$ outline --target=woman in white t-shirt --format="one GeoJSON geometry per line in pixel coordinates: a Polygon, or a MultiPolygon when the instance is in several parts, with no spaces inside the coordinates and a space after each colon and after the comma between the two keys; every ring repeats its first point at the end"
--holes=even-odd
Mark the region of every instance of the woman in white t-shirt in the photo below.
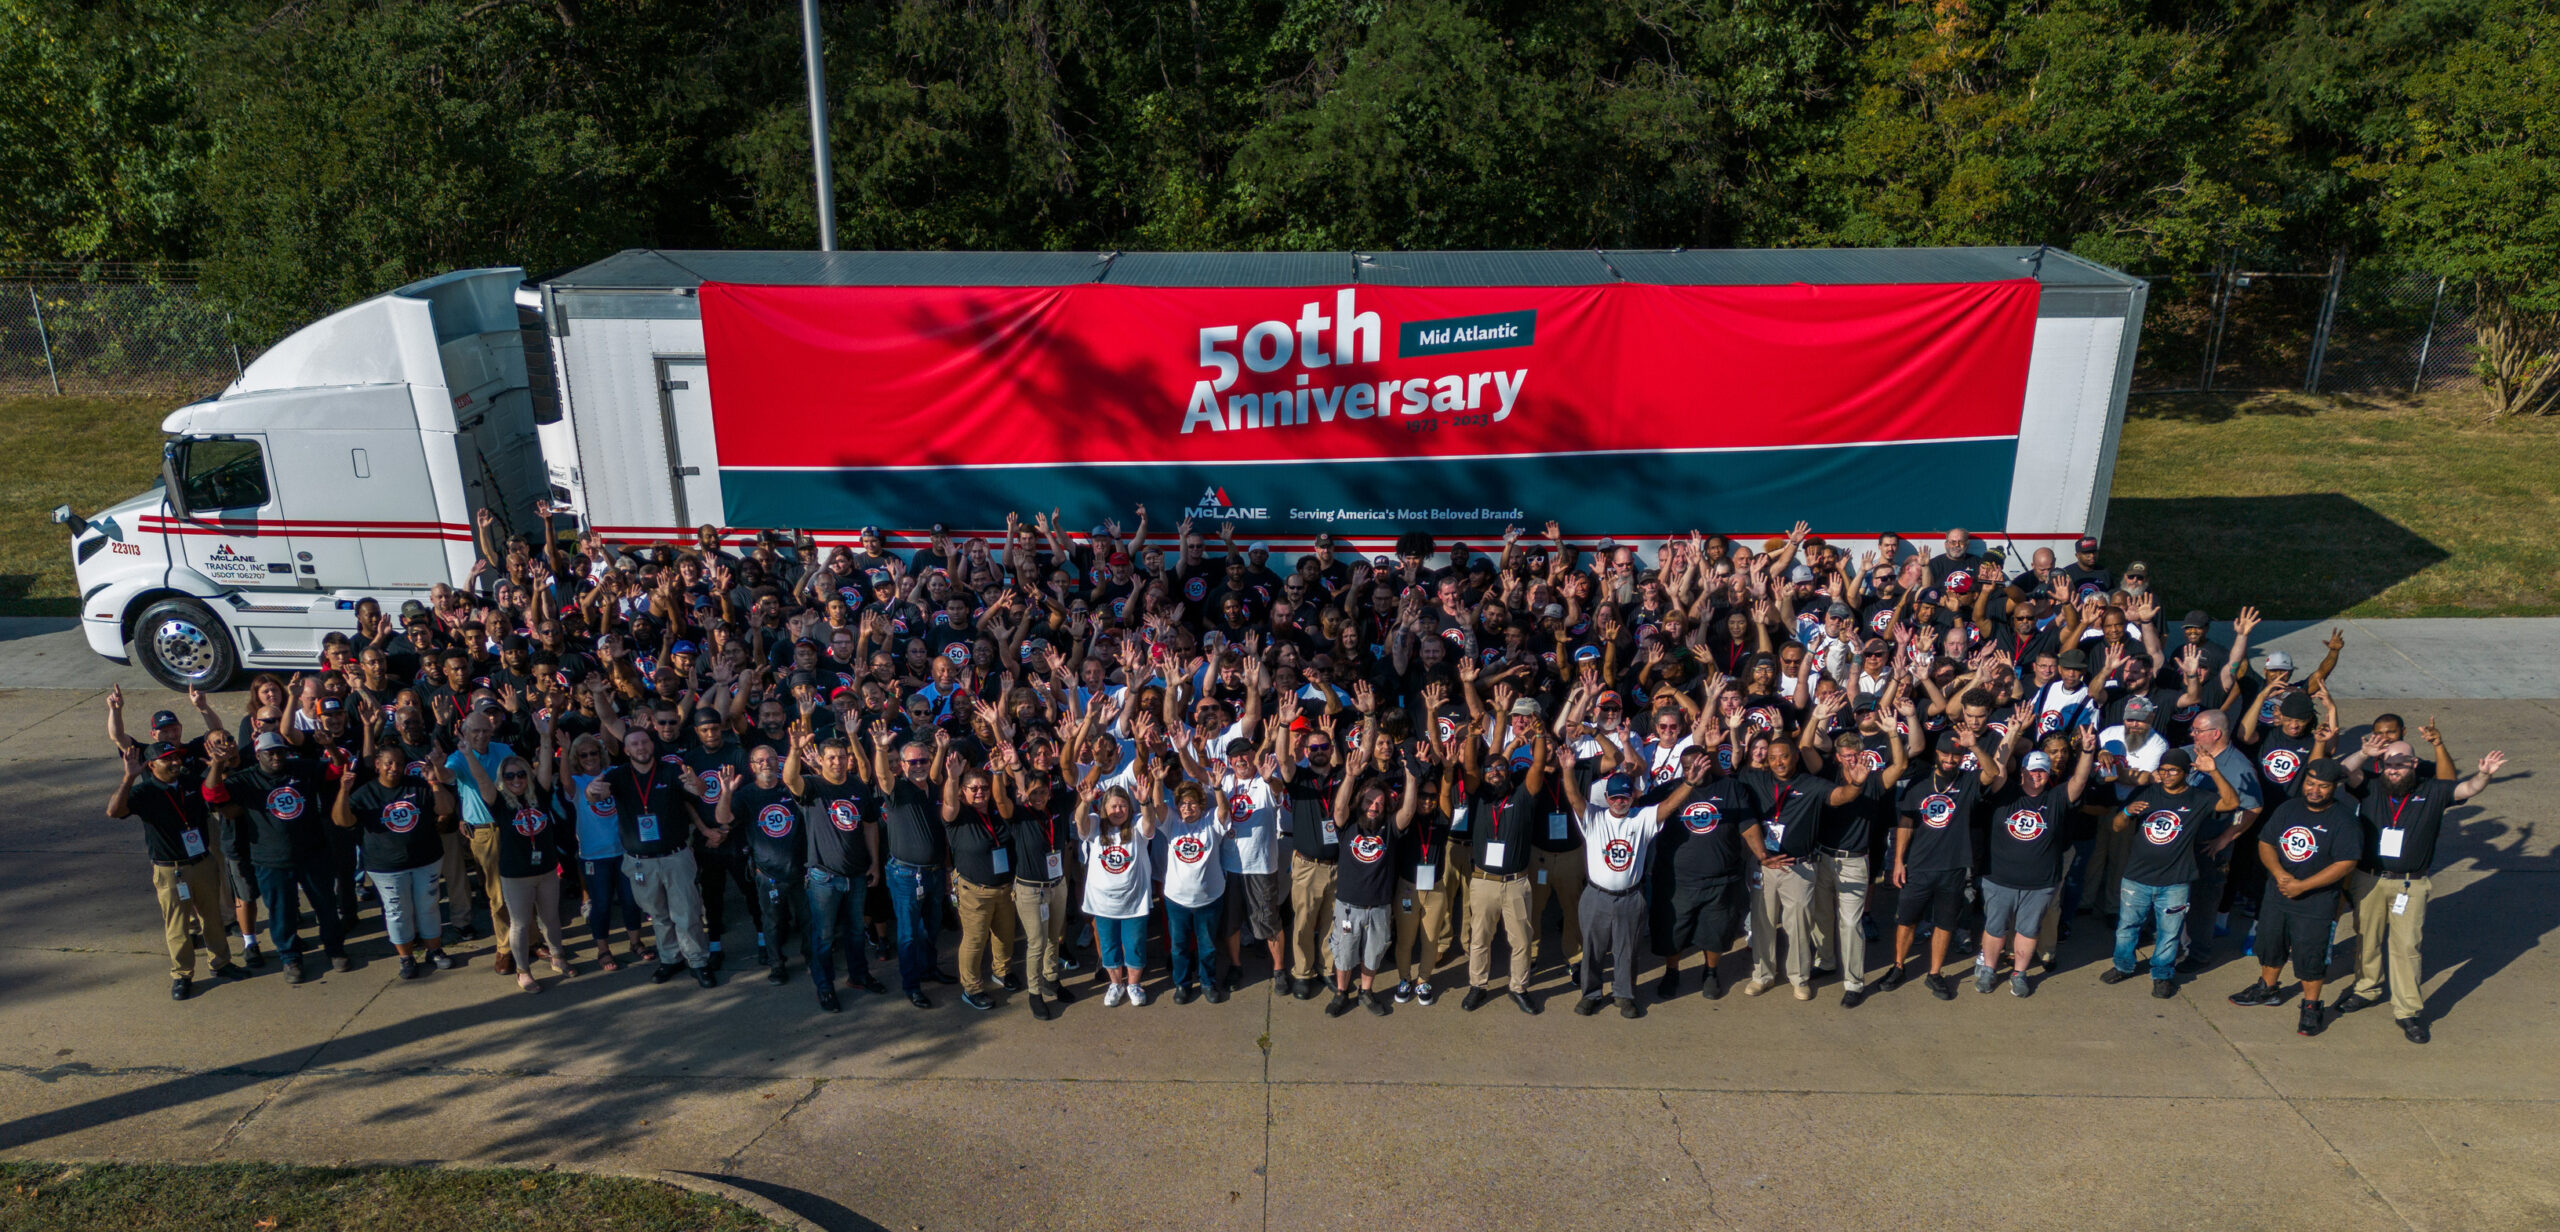
{"type": "Polygon", "coordinates": [[[1198,782],[1185,781],[1174,792],[1174,818],[1159,827],[1166,854],[1164,888],[1174,1001],[1183,1005],[1198,996],[1205,981],[1212,1001],[1224,1001],[1224,991],[1217,981],[1214,968],[1217,926],[1221,918],[1226,885],[1219,850],[1231,827],[1223,811],[1211,809],[1206,791],[1198,782]]]}
{"type": "MultiPolygon", "coordinates": [[[[1104,999],[1105,1006],[1146,1003],[1140,983],[1150,896],[1151,866],[1147,840],[1156,830],[1154,806],[1144,805],[1125,787],[1098,789],[1088,783],[1081,795],[1075,818],[1086,876],[1083,909],[1094,922],[1101,962],[1110,983],[1104,999]]],[[[1155,774],[1143,796],[1154,798],[1155,774]]]]}

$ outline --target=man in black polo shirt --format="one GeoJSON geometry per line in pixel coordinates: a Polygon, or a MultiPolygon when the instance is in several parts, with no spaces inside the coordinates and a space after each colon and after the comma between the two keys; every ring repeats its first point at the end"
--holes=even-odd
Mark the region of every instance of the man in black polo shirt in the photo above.
{"type": "Polygon", "coordinates": [[[948,862],[948,841],[936,788],[938,776],[957,771],[946,764],[948,745],[939,749],[919,739],[896,744],[885,727],[872,731],[876,781],[891,784],[882,812],[889,855],[885,878],[895,922],[899,972],[903,991],[918,1008],[931,1008],[932,1002],[923,989],[923,982],[957,983],[937,969],[936,942],[946,890],[945,870],[948,862]]]}
{"type": "Polygon", "coordinates": [[[1462,820],[1470,832],[1471,860],[1463,911],[1470,988],[1460,1003],[1462,1010],[1473,1011],[1492,999],[1492,949],[1497,929],[1511,952],[1509,997],[1525,1014],[1540,1012],[1528,995],[1534,943],[1529,906],[1531,836],[1543,825],[1550,744],[1544,725],[1536,725],[1527,771],[1514,781],[1508,747],[1488,759],[1481,717],[1460,736],[1464,775],[1441,775],[1442,807],[1456,825],[1462,820]]]}
{"type": "Polygon", "coordinates": [[[189,930],[190,921],[200,930],[214,976],[234,979],[247,973],[231,961],[220,911],[225,873],[211,856],[213,833],[202,784],[182,782],[183,749],[166,741],[153,744],[147,758],[139,747],[122,748],[123,776],[105,811],[110,819],[135,818],[141,820],[172,966],[172,999],[184,1000],[191,996],[196,943],[189,930]]]}
{"type": "Polygon", "coordinates": [[[991,967],[994,984],[1012,992],[1022,986],[1011,970],[1012,945],[1019,926],[1012,903],[1013,868],[1006,824],[994,807],[992,777],[986,770],[967,764],[948,750],[952,739],[947,731],[936,733],[936,742],[950,766],[941,808],[952,863],[953,893],[962,932],[958,956],[963,1005],[982,1011],[994,1008],[981,967],[991,967]]]}
{"type": "Polygon", "coordinates": [[[701,825],[694,806],[707,792],[702,782],[674,751],[663,751],[645,731],[631,730],[623,738],[627,761],[597,776],[587,787],[587,799],[598,804],[610,801],[618,820],[625,853],[623,870],[640,910],[658,923],[661,942],[653,982],[664,983],[689,967],[702,988],[715,986],[702,927],[700,891],[689,842],[701,825]]]}
{"type": "MultiPolygon", "coordinates": [[[[723,963],[722,938],[728,918],[728,892],[733,886],[744,900],[759,935],[759,951],[764,928],[763,905],[755,891],[745,837],[730,829],[714,826],[709,833],[698,832],[694,845],[699,891],[704,907],[708,956],[714,971],[723,963]]],[[[677,751],[684,762],[702,781],[707,794],[702,802],[706,813],[716,810],[727,782],[746,765],[745,748],[731,737],[719,709],[713,705],[698,706],[690,720],[696,740],[677,751]]]]}
{"type": "Polygon", "coordinates": [[[1284,817],[1290,847],[1291,965],[1289,992],[1299,1000],[1311,1000],[1328,982],[1331,967],[1329,929],[1334,918],[1340,848],[1338,823],[1332,812],[1334,799],[1346,773],[1326,729],[1300,720],[1289,725],[1280,768],[1290,801],[1284,817]]]}
{"type": "Polygon", "coordinates": [[[1033,1017],[1046,1021],[1056,1016],[1049,1001],[1071,1002],[1072,996],[1059,981],[1059,953],[1067,911],[1067,842],[1075,841],[1072,823],[1074,796],[1054,787],[1051,777],[1027,765],[1020,753],[1010,746],[1000,749],[993,801],[1006,822],[1013,875],[1013,912],[1026,940],[1024,962],[1033,1017]]]}
{"type": "Polygon", "coordinates": [[[2342,886],[2359,858],[2362,834],[2350,808],[2341,806],[2336,798],[2347,772],[2339,762],[2324,757],[2312,761],[2297,778],[2298,795],[2277,805],[2261,829],[2256,851],[2272,890],[2258,914],[2255,947],[2261,978],[2228,999],[2240,1006],[2274,1006],[2283,1002],[2277,982],[2288,956],[2303,987],[2298,1034],[2316,1037],[2326,1026],[2321,993],[2328,968],[2342,886]]]}
{"type": "Polygon", "coordinates": [[[2427,1043],[2420,946],[2444,812],[2451,804],[2468,801],[2485,788],[2506,759],[2501,751],[2484,752],[2472,777],[2452,782],[2448,757],[2432,723],[2423,730],[2438,753],[2439,778],[2420,779],[2415,749],[2403,741],[2384,745],[2373,739],[2343,762],[2349,786],[2364,785],[2358,816],[2362,831],[2358,868],[2348,882],[2357,924],[2357,981],[2335,1008],[2342,1014],[2382,1002],[2387,959],[2389,999],[2395,1019],[2412,1043],[2427,1043]],[[2382,767],[2378,780],[2363,781],[2363,766],[2378,755],[2382,767]]]}

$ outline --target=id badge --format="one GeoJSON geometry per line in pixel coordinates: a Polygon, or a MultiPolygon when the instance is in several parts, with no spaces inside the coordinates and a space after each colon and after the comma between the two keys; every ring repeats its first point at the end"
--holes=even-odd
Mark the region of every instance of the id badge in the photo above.
{"type": "Polygon", "coordinates": [[[2402,854],[2405,835],[2405,831],[2398,828],[2385,828],[2378,833],[2377,854],[2380,858],[2399,858],[2402,854]]]}
{"type": "Polygon", "coordinates": [[[1481,864],[1487,866],[1500,866],[1506,862],[1506,843],[1500,839],[1487,842],[1485,857],[1481,864]]]}
{"type": "Polygon", "coordinates": [[[1549,841],[1560,842],[1567,838],[1567,816],[1562,812],[1550,812],[1548,819],[1547,833],[1549,841]]]}
{"type": "Polygon", "coordinates": [[[1337,823],[1332,819],[1328,818],[1323,820],[1321,827],[1322,842],[1326,845],[1336,845],[1338,841],[1338,830],[1337,823]]]}
{"type": "Polygon", "coordinates": [[[191,901],[192,897],[189,885],[183,880],[178,880],[175,884],[177,895],[183,902],[191,901]]]}
{"type": "MultiPolygon", "coordinates": [[[[1046,874],[1048,879],[1053,880],[1061,878],[1064,870],[1062,854],[1054,851],[1048,854],[1046,861],[1046,874]]],[[[1042,909],[1043,919],[1046,919],[1047,908],[1044,904],[1042,909]]]]}
{"type": "Polygon", "coordinates": [[[1470,806],[1461,805],[1453,811],[1450,828],[1453,833],[1464,833],[1468,830],[1471,810],[1470,806]]]}
{"type": "Polygon", "coordinates": [[[991,852],[991,865],[993,873],[998,876],[1008,875],[1010,871],[1010,862],[1009,851],[1003,848],[997,848],[991,852]]]}
{"type": "Polygon", "coordinates": [[[1415,881],[1417,892],[1430,892],[1436,888],[1438,873],[1436,864],[1425,863],[1417,866],[1415,881]]]}
{"type": "Polygon", "coordinates": [[[661,835],[659,820],[655,814],[643,813],[637,816],[636,825],[639,841],[644,844],[655,844],[660,841],[661,835]]]}
{"type": "Polygon", "coordinates": [[[1784,823],[1771,822],[1766,824],[1767,839],[1766,847],[1773,851],[1783,846],[1786,827],[1784,823]]]}
{"type": "Polygon", "coordinates": [[[1541,868],[1536,870],[1535,874],[1534,883],[1538,885],[1543,885],[1547,884],[1548,878],[1548,870],[1541,868]]]}
{"type": "Polygon", "coordinates": [[[1050,920],[1051,910],[1049,903],[1041,902],[1038,908],[1038,918],[1041,923],[1045,924],[1050,920]]]}
{"type": "Polygon", "coordinates": [[[187,856],[191,859],[203,856],[208,851],[202,832],[193,828],[188,828],[181,831],[182,846],[187,856]]]}
{"type": "Polygon", "coordinates": [[[2395,916],[2405,915],[2410,897],[2408,893],[2404,892],[2395,896],[2391,904],[2390,913],[2395,916]]]}

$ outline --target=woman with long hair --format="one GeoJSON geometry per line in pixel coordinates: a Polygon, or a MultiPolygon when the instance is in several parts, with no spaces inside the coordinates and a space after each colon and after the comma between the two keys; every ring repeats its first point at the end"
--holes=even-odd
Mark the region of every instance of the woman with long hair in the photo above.
{"type": "MultiPolygon", "coordinates": [[[[497,830],[500,895],[510,917],[506,943],[513,960],[518,987],[531,994],[543,990],[531,974],[537,926],[554,972],[561,977],[569,975],[559,917],[560,893],[560,837],[551,812],[535,788],[533,766],[522,756],[510,755],[501,761],[494,782],[475,757],[461,758],[472,781],[467,789],[480,791],[497,830]]],[[[551,739],[549,724],[543,723],[541,761],[548,763],[551,739]]]]}
{"type": "MultiPolygon", "coordinates": [[[[1149,841],[1156,829],[1156,809],[1152,803],[1142,804],[1120,785],[1098,793],[1093,784],[1097,775],[1089,774],[1081,790],[1075,820],[1086,871],[1084,910],[1095,926],[1103,969],[1109,980],[1104,1006],[1146,1004],[1141,982],[1151,881],[1149,841]]],[[[1157,798],[1161,769],[1146,776],[1148,801],[1157,798]]]]}

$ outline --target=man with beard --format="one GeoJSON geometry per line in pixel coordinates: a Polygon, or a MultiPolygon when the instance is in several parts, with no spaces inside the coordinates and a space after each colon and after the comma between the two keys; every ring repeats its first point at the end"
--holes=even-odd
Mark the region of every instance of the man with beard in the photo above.
{"type": "Polygon", "coordinates": [[[2473,776],[2454,782],[2440,734],[2432,721],[2421,730],[2437,754],[2439,777],[2420,779],[2416,751],[2404,741],[2385,745],[2373,738],[2343,763],[2349,785],[2365,787],[2357,815],[2362,831],[2358,868],[2348,883],[2357,925],[2357,980],[2336,1007],[2340,1015],[2383,1002],[2387,963],[2389,998],[2395,1020],[2412,1043],[2428,1043],[2430,1036],[2424,1013],[2420,945],[2445,809],[2476,797],[2506,761],[2502,751],[2483,753],[2473,776]],[[2363,776],[2366,763],[2380,760],[2380,778],[2367,782],[2363,776]]]}
{"type": "MultiPolygon", "coordinates": [[[[1481,719],[1461,737],[1464,775],[1444,774],[1441,781],[1443,811],[1469,824],[1472,855],[1464,912],[1469,987],[1460,1008],[1471,1012],[1492,999],[1492,949],[1497,928],[1510,951],[1509,997],[1525,1014],[1540,1012],[1528,995],[1534,941],[1529,910],[1531,838],[1544,821],[1546,775],[1551,749],[1545,727],[1536,724],[1527,771],[1514,781],[1508,746],[1488,760],[1481,719]]],[[[1536,703],[1524,699],[1514,705],[1528,705],[1534,717],[1536,703]]]]}

